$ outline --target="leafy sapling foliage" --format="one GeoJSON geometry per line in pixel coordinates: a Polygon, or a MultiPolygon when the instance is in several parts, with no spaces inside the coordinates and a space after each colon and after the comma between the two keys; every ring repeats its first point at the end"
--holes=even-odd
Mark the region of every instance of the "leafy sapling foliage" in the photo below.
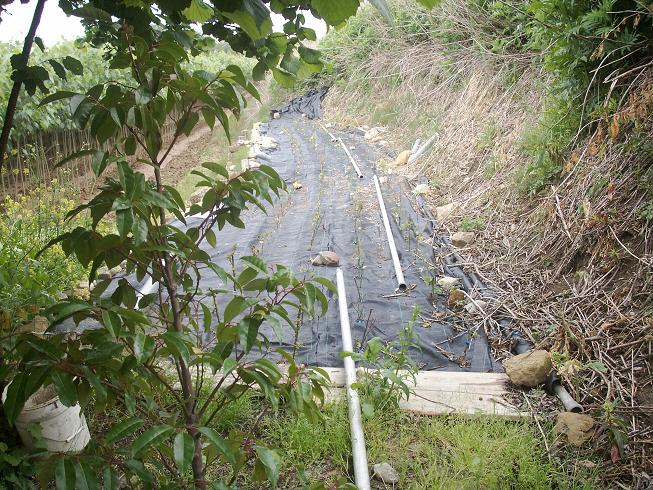
{"type": "Polygon", "coordinates": [[[243,468],[276,486],[281,460],[275,450],[257,442],[256,424],[246,433],[216,431],[213,423],[227,406],[254,388],[267,400],[266,410],[274,410],[282,403],[313,418],[319,417],[318,401],[323,399],[328,376],[323,370],[296,365],[293,356],[280,349],[275,352],[287,364],[283,372],[271,358],[270,340],[260,330],[264,322],[273,328],[300,315],[307,319],[328,305],[323,288],[334,290],[329,280],[300,280],[281,264],[272,266],[253,256],[237,259],[232,270],[224,270],[200,247],[204,243],[219,247],[219,232],[226,226],[245,227],[241,213],[253,205],[264,210],[285,187],[275,170],[267,165],[233,174],[217,163],[205,163],[198,186],[206,190],[201,203],[187,207],[177,191],[161,181],[161,165],[181,136],[189,134],[202,118],[212,128],[217,122],[228,134],[229,116],[238,117],[247,100],[259,98],[255,87],[235,65],[216,73],[188,71],[187,57],[201,46],[202,38],[189,24],[201,22],[204,33],[228,42],[233,49],[259,60],[253,74],[260,77],[268,68],[282,84],[322,69],[319,53],[301,44],[315,34],[303,25],[302,9],[309,9],[332,26],[357,12],[358,0],[335,2],[312,0],[299,6],[276,0],[267,4],[258,0],[209,4],[200,0],[134,0],[114,2],[99,0],[60,0],[62,9],[83,19],[90,41],[106,44],[108,68],[129,70],[130,80],[101,83],[82,93],[64,91],[47,95],[41,104],[67,100],[73,120],[92,134],[100,144],[116,141],[110,150],[86,149],[68,158],[91,153],[93,173],[105,180],[94,197],[68,214],[90,216],[90,225],[75,228],[51,241],[90,270],[89,282],[96,282],[89,301],[74,299],[60,302],[49,310],[50,336],[21,335],[12,354],[13,370],[3,369],[3,376],[13,375],[4,406],[9,422],[15,422],[27,398],[43,386],[52,384],[63,404],[98,411],[117,410],[121,415],[102,437],[95,438],[83,453],[72,455],[53,455],[42,461],[39,471],[42,487],[54,481],[57,488],[117,488],[126,483],[138,488],[232,488],[243,468]],[[99,268],[121,265],[141,283],[151,278],[153,289],[143,289],[123,277],[116,282],[96,279],[99,268]],[[57,333],[54,327],[69,319],[92,326],[72,334],[57,333]],[[285,16],[284,33],[273,33],[269,9],[285,16]],[[202,275],[212,273],[222,281],[221,289],[203,289],[202,275]],[[162,127],[172,120],[176,129],[171,141],[163,143],[162,127]],[[137,169],[152,166],[152,180],[137,169]]]}

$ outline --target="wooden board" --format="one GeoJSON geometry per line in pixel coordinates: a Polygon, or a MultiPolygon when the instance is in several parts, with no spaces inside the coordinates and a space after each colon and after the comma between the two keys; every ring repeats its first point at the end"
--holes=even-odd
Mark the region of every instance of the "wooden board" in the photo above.
{"type": "MultiPolygon", "coordinates": [[[[514,418],[526,415],[505,400],[507,377],[504,373],[482,373],[431,371],[419,371],[413,384],[412,380],[406,383],[412,388],[413,392],[408,400],[402,400],[400,404],[402,409],[428,415],[435,415],[455,413],[473,415],[493,415],[514,418]]],[[[344,395],[345,377],[344,368],[323,368],[329,373],[333,387],[328,398],[334,399],[344,395]]],[[[359,369],[360,374],[365,373],[359,369]]]]}

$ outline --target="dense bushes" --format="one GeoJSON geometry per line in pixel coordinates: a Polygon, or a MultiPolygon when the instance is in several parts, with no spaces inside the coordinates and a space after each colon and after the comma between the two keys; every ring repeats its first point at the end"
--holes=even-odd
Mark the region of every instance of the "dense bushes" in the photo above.
{"type": "MultiPolygon", "coordinates": [[[[32,54],[30,64],[39,65],[48,70],[50,81],[45,84],[52,93],[62,90],[83,92],[98,84],[113,80],[123,83],[128,82],[128,74],[125,70],[109,69],[105,57],[105,49],[93,47],[82,42],[64,41],[42,51],[36,48],[32,54]],[[68,72],[65,80],[60,78],[48,60],[52,60],[61,65],[65,57],[72,57],[80,60],[84,74],[78,75],[68,72]]],[[[66,103],[53,103],[42,107],[38,105],[43,96],[31,96],[23,91],[20,96],[14,122],[13,137],[41,130],[69,128],[76,128],[66,103]]],[[[210,45],[206,50],[191,58],[189,64],[191,69],[202,70],[209,72],[217,72],[229,65],[235,64],[241,66],[246,75],[250,76],[254,62],[231,51],[226,45],[210,45]]],[[[20,51],[22,47],[12,43],[0,43],[0,81],[0,125],[3,121],[4,111],[12,85],[10,63],[11,56],[20,51]]]]}
{"type": "MultiPolygon", "coordinates": [[[[539,108],[540,124],[523,134],[521,146],[526,162],[520,173],[520,187],[527,191],[536,193],[558,176],[569,159],[573,145],[586,138],[602,123],[606,128],[616,116],[621,125],[637,122],[619,115],[628,94],[651,66],[653,25],[653,16],[645,5],[632,1],[573,1],[569,0],[512,2],[493,0],[446,0],[429,12],[413,2],[392,2],[391,7],[396,20],[392,26],[382,23],[373,9],[367,9],[341,29],[328,33],[321,46],[335,67],[336,80],[358,80],[358,89],[369,89],[369,74],[362,68],[373,53],[394,52],[400,47],[433,46],[433,63],[439,63],[443,79],[467,76],[461,67],[470,61],[470,52],[503,68],[510,67],[517,76],[528,66],[544,67],[545,76],[534,89],[545,92],[544,105],[539,108]]],[[[388,73],[384,80],[390,92],[401,80],[388,73]]],[[[612,132],[619,130],[613,122],[612,132]]]]}

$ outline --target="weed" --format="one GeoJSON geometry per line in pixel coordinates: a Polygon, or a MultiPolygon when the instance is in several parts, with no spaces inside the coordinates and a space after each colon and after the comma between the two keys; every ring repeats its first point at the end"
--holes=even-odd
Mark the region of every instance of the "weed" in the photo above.
{"type": "Polygon", "coordinates": [[[498,127],[495,121],[488,121],[484,126],[479,135],[477,143],[477,149],[484,151],[489,149],[494,146],[495,142],[498,132],[498,127]]]}
{"type": "Polygon", "coordinates": [[[467,216],[464,216],[461,221],[459,227],[461,231],[468,232],[476,232],[484,230],[486,225],[483,219],[478,217],[475,218],[467,216]]]}

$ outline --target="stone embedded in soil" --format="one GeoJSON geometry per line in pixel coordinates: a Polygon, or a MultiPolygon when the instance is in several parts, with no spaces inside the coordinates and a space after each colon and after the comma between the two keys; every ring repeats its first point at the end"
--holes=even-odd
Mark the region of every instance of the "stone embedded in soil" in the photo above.
{"type": "Polygon", "coordinates": [[[273,115],[273,119],[280,119],[281,116],[279,112],[275,112],[273,115]]]}
{"type": "Polygon", "coordinates": [[[386,484],[395,484],[399,482],[399,476],[396,470],[388,463],[373,464],[373,473],[374,477],[380,480],[386,484]]]}
{"type": "Polygon", "coordinates": [[[582,445],[591,438],[594,433],[595,420],[589,415],[570,412],[560,412],[557,417],[554,432],[559,435],[565,435],[568,442],[573,445],[578,447],[582,445]]]}
{"type": "Polygon", "coordinates": [[[503,366],[512,383],[519,386],[534,387],[544,383],[552,368],[551,356],[546,350],[535,350],[520,354],[504,361],[503,366]]]}
{"type": "Polygon", "coordinates": [[[440,222],[444,222],[458,209],[459,205],[456,201],[446,205],[436,207],[436,219],[440,222]]]}
{"type": "Polygon", "coordinates": [[[463,291],[459,289],[450,289],[448,297],[448,308],[452,309],[459,306],[465,299],[465,295],[463,291]]]}
{"type": "Polygon", "coordinates": [[[460,282],[460,278],[445,276],[440,278],[436,280],[437,285],[444,289],[446,291],[448,291],[459,286],[460,282]]]}
{"type": "Polygon", "coordinates": [[[397,166],[401,166],[406,165],[411,154],[410,150],[404,150],[398,155],[395,161],[395,165],[397,166]]]}
{"type": "Polygon", "coordinates": [[[464,308],[468,313],[473,314],[480,314],[484,312],[482,311],[488,312],[486,311],[487,305],[488,303],[484,301],[480,300],[476,300],[475,303],[471,302],[465,305],[464,308]]]}
{"type": "Polygon", "coordinates": [[[299,190],[303,188],[303,185],[300,183],[295,181],[292,185],[294,190],[299,190]]]}
{"type": "Polygon", "coordinates": [[[378,128],[372,128],[369,130],[365,132],[364,138],[367,140],[372,140],[377,137],[379,136],[380,132],[378,128]]]}
{"type": "Polygon", "coordinates": [[[451,242],[454,246],[459,247],[464,247],[469,245],[474,242],[475,238],[475,232],[468,232],[460,231],[455,233],[451,237],[451,242]]]}
{"type": "Polygon", "coordinates": [[[335,267],[339,265],[339,256],[335,252],[329,251],[321,251],[316,257],[312,259],[311,263],[315,266],[322,266],[335,267]]]}

